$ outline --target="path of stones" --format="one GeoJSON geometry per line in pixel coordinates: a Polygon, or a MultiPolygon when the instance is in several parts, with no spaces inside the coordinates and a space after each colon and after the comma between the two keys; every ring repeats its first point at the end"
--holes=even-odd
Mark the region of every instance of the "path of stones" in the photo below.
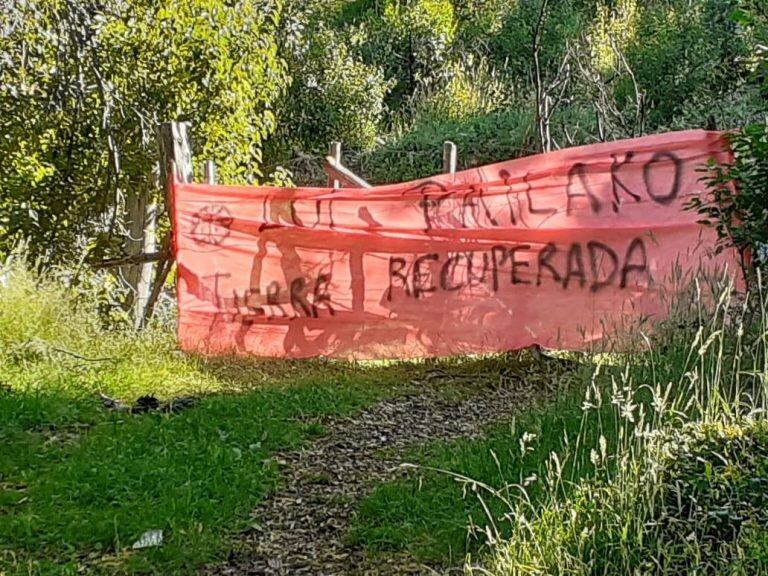
{"type": "Polygon", "coordinates": [[[366,496],[377,483],[395,477],[409,447],[428,441],[478,437],[489,424],[506,419],[534,401],[545,400],[553,395],[559,370],[548,361],[544,379],[540,365],[534,378],[530,370],[515,369],[512,373],[482,374],[471,392],[456,400],[439,393],[447,378],[455,378],[441,371],[431,372],[418,393],[385,400],[349,417],[323,422],[329,433],[317,442],[302,449],[277,456],[281,466],[282,480],[278,491],[263,501],[252,514],[259,528],[243,535],[243,540],[225,564],[207,567],[203,573],[209,576],[235,575],[314,576],[397,576],[439,573],[400,555],[369,560],[361,550],[348,547],[345,543],[345,535],[355,512],[356,503],[366,496]]]}

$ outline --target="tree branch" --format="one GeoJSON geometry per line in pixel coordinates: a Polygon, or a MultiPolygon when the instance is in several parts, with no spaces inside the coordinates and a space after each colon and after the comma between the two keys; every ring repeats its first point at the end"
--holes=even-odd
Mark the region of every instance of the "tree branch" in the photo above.
{"type": "Polygon", "coordinates": [[[107,259],[90,263],[91,267],[98,269],[118,267],[127,265],[140,264],[159,261],[167,259],[170,255],[168,249],[149,253],[141,253],[118,258],[107,259]]]}

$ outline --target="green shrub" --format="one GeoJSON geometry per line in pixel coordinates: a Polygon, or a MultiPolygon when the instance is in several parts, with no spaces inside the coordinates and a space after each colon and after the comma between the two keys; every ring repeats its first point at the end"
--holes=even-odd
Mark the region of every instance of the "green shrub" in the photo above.
{"type": "Polygon", "coordinates": [[[245,0],[223,3],[216,0],[186,0],[99,2],[69,2],[61,0],[10,0],[0,12],[0,160],[0,257],[4,257],[20,241],[30,240],[29,252],[55,263],[77,260],[89,240],[98,239],[103,250],[113,247],[106,241],[120,236],[127,195],[154,195],[161,205],[164,199],[152,176],[158,157],[154,131],[159,121],[191,120],[196,154],[216,161],[222,180],[241,183],[253,175],[260,176],[262,144],[276,127],[274,106],[286,85],[286,72],[275,38],[281,14],[280,3],[245,0]]]}
{"type": "Polygon", "coordinates": [[[727,139],[733,154],[733,160],[719,165],[713,159],[708,166],[710,171],[706,178],[709,188],[709,196],[693,198],[688,205],[703,216],[701,222],[716,229],[718,239],[717,251],[734,248],[741,254],[745,278],[754,280],[754,274],[757,269],[768,270],[768,123],[750,125],[741,130],[728,134],[727,139]]]}
{"type": "Polygon", "coordinates": [[[350,164],[373,183],[387,183],[427,177],[440,172],[442,168],[442,147],[445,140],[452,140],[458,146],[458,170],[526,155],[532,153],[532,115],[526,110],[508,108],[494,113],[456,120],[447,119],[440,121],[431,119],[418,124],[402,135],[353,160],[350,164]]]}
{"type": "MultiPolygon", "coordinates": [[[[544,0],[518,0],[511,8],[499,32],[488,36],[486,40],[491,61],[499,65],[504,64],[511,78],[519,82],[526,90],[533,91],[532,36],[537,24],[544,0]]],[[[593,2],[584,2],[580,0],[560,0],[556,2],[548,1],[545,24],[540,31],[540,59],[541,69],[544,76],[551,75],[558,69],[570,43],[580,35],[588,26],[593,17],[593,2]]]]}
{"type": "Polygon", "coordinates": [[[488,61],[480,57],[474,57],[470,53],[462,63],[449,66],[446,72],[447,78],[443,84],[436,88],[428,88],[416,94],[409,114],[413,116],[413,121],[417,126],[430,122],[439,122],[447,120],[459,121],[494,112],[501,111],[512,102],[511,89],[500,74],[489,65],[488,61]]]}
{"type": "Polygon", "coordinates": [[[302,150],[325,154],[329,141],[341,140],[346,147],[365,150],[373,147],[384,113],[384,98],[393,83],[385,79],[380,65],[367,65],[349,48],[350,40],[316,22],[310,34],[304,35],[292,55],[293,80],[288,93],[282,103],[283,109],[280,126],[269,151],[272,160],[293,151],[292,147],[302,150]]]}
{"type": "Polygon", "coordinates": [[[761,574],[766,565],[765,546],[768,522],[768,426],[765,421],[746,421],[736,425],[693,424],[669,435],[655,438],[664,448],[664,453],[612,481],[588,480],[578,485],[570,497],[551,502],[537,513],[535,522],[523,526],[523,517],[516,536],[502,544],[491,560],[490,572],[495,575],[546,574],[610,575],[615,574],[761,574]]]}
{"type": "Polygon", "coordinates": [[[749,74],[745,66],[747,47],[731,15],[737,3],[729,0],[706,0],[692,4],[686,0],[646,3],[638,20],[635,41],[628,46],[627,58],[647,101],[648,126],[667,126],[685,107],[689,101],[704,94],[725,95],[749,74]]]}
{"type": "Polygon", "coordinates": [[[444,77],[457,27],[453,6],[450,0],[385,0],[381,14],[370,18],[366,30],[371,39],[366,49],[372,61],[383,63],[386,76],[396,81],[389,103],[396,99],[406,101],[419,89],[435,85],[444,77]]]}
{"type": "MultiPolygon", "coordinates": [[[[721,570],[739,557],[740,548],[749,547],[768,537],[768,421],[762,420],[731,424],[710,424],[690,426],[668,438],[668,457],[664,463],[665,499],[657,521],[660,527],[659,536],[666,545],[659,548],[663,553],[658,559],[669,572],[691,570],[706,573],[719,566],[721,570]]],[[[742,556],[742,570],[765,562],[758,548],[742,556]]],[[[759,574],[748,569],[745,574],[759,574]]]]}
{"type": "Polygon", "coordinates": [[[472,573],[502,576],[543,574],[594,575],[637,574],[674,575],[683,573],[744,575],[759,574],[766,568],[765,544],[768,521],[768,436],[764,333],[768,317],[763,313],[753,327],[746,305],[737,310],[731,308],[733,291],[725,290],[714,305],[704,305],[712,300],[700,296],[684,316],[676,317],[656,329],[657,335],[647,340],[647,350],[630,356],[622,372],[610,374],[610,389],[592,385],[585,398],[582,433],[609,426],[596,443],[582,437],[551,456],[543,488],[545,496],[536,505],[525,499],[507,504],[508,513],[497,522],[507,521],[507,536],[491,530],[492,553],[487,557],[486,571],[469,569],[472,573]],[[573,485],[564,477],[562,461],[588,450],[597,473],[573,485]],[[616,415],[611,424],[598,416],[607,402],[616,415]],[[695,320],[693,335],[687,326],[695,320]]]}

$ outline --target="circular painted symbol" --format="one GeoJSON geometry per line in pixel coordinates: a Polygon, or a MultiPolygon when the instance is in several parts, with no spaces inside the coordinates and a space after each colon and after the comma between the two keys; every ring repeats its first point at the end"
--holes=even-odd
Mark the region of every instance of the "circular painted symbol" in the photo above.
{"type": "Polygon", "coordinates": [[[201,244],[220,245],[230,232],[230,227],[233,221],[231,214],[227,207],[223,205],[215,204],[203,208],[198,212],[193,215],[193,223],[191,234],[194,240],[201,244]]]}

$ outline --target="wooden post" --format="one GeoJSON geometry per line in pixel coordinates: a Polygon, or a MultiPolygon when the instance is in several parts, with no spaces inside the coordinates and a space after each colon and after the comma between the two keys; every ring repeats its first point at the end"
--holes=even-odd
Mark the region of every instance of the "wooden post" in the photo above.
{"type": "Polygon", "coordinates": [[[169,193],[174,171],[176,180],[180,182],[189,183],[193,181],[192,153],[188,135],[189,122],[168,122],[160,125],[159,134],[159,141],[161,161],[160,166],[160,182],[167,194],[169,193]]]}
{"type": "MultiPolygon", "coordinates": [[[[147,307],[152,294],[153,278],[153,274],[155,270],[155,265],[151,262],[146,262],[138,265],[139,272],[134,305],[135,314],[134,315],[134,328],[139,329],[144,326],[147,307]]],[[[145,213],[143,235],[141,245],[143,254],[155,253],[156,247],[157,206],[155,202],[151,202],[151,204],[144,209],[145,213]]]]}
{"type": "Polygon", "coordinates": [[[366,181],[341,164],[331,156],[327,156],[324,168],[329,178],[329,182],[332,180],[337,183],[339,187],[371,188],[371,185],[366,181]]]}
{"type": "Polygon", "coordinates": [[[204,164],[204,172],[205,182],[210,185],[216,184],[216,166],[214,162],[210,160],[206,160],[204,164]]]}
{"type": "MultiPolygon", "coordinates": [[[[334,159],[337,166],[341,164],[341,142],[335,141],[330,143],[329,150],[329,156],[334,159]]],[[[328,181],[328,186],[335,189],[341,187],[340,181],[333,178],[329,174],[328,181]]]]}
{"type": "MultiPolygon", "coordinates": [[[[171,188],[174,178],[179,182],[190,183],[193,179],[193,171],[191,147],[188,135],[189,123],[185,122],[168,122],[160,125],[158,129],[158,144],[160,160],[159,165],[159,183],[165,194],[167,211],[170,215],[173,209],[172,202],[171,188]]],[[[164,285],[173,264],[173,256],[171,252],[171,238],[170,234],[165,237],[162,247],[163,258],[159,260],[152,286],[145,304],[140,308],[135,309],[135,324],[137,328],[143,327],[153,314],[155,305],[164,285]]]]}
{"type": "Polygon", "coordinates": [[[443,173],[454,175],[456,171],[457,157],[457,147],[452,141],[445,141],[443,147],[443,173]]]}
{"type": "MultiPolygon", "coordinates": [[[[126,187],[124,197],[124,218],[125,230],[123,244],[123,252],[130,257],[140,255],[144,250],[145,246],[152,243],[153,239],[149,240],[148,235],[153,233],[148,205],[151,201],[152,190],[136,178],[126,187]]],[[[140,314],[138,312],[146,301],[150,288],[146,277],[151,274],[151,264],[135,263],[129,263],[120,267],[118,275],[129,291],[125,304],[131,309],[135,325],[139,323],[140,314]]]]}

